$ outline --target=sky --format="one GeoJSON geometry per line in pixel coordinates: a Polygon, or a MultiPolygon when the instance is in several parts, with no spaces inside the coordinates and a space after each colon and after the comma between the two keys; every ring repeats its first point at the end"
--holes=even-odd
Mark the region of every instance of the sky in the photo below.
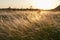
{"type": "MultiPolygon", "coordinates": [[[[13,8],[28,8],[32,5],[33,8],[38,8],[37,5],[43,1],[41,0],[0,0],[0,8],[8,8],[9,6],[13,8]]],[[[53,5],[55,5],[51,8],[57,7],[56,6],[60,5],[60,0],[54,0],[50,0],[52,3],[51,7],[53,5]],[[55,2],[53,3],[52,1],[53,1],[55,2]]],[[[43,0],[47,2],[49,1],[45,0],[43,0]]],[[[40,6],[42,5],[41,3],[40,6]]],[[[48,2],[47,4],[49,4],[48,2]]],[[[45,3],[45,5],[46,5],[46,4],[45,3]]]]}

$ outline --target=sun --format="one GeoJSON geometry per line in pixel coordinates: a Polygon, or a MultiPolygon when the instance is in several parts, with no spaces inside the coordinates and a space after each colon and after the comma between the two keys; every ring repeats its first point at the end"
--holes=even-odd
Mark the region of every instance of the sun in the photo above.
{"type": "Polygon", "coordinates": [[[39,9],[42,9],[47,10],[55,8],[57,5],[56,3],[58,2],[55,0],[36,0],[34,4],[35,7],[39,9]]]}

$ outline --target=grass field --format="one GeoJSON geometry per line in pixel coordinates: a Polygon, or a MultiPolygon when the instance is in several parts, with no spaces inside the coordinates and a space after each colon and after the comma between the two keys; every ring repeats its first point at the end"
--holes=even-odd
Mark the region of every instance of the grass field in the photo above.
{"type": "Polygon", "coordinates": [[[55,12],[51,11],[40,11],[42,12],[36,11],[0,11],[0,40],[60,40],[60,12],[56,12],[55,10],[55,12]]]}

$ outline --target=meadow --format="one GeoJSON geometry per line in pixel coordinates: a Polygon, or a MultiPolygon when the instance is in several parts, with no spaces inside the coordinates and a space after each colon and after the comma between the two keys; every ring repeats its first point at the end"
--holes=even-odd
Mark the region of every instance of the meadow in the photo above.
{"type": "Polygon", "coordinates": [[[2,11],[4,10],[1,11],[0,9],[0,40],[60,40],[60,12],[58,11],[10,11],[12,10],[8,11],[2,11]]]}

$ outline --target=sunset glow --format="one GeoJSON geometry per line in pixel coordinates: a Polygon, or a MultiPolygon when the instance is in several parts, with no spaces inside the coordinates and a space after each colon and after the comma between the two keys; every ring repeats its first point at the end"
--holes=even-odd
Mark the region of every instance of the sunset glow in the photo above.
{"type": "Polygon", "coordinates": [[[52,9],[58,6],[58,0],[36,0],[38,1],[35,0],[35,5],[34,6],[39,9],[44,9],[45,10],[52,9]]]}
{"type": "Polygon", "coordinates": [[[60,6],[60,0],[0,0],[0,8],[6,8],[10,6],[10,7],[15,8],[30,8],[31,5],[32,7],[33,8],[44,9],[44,10],[51,9],[52,9],[58,6],[59,4],[60,6]]]}

